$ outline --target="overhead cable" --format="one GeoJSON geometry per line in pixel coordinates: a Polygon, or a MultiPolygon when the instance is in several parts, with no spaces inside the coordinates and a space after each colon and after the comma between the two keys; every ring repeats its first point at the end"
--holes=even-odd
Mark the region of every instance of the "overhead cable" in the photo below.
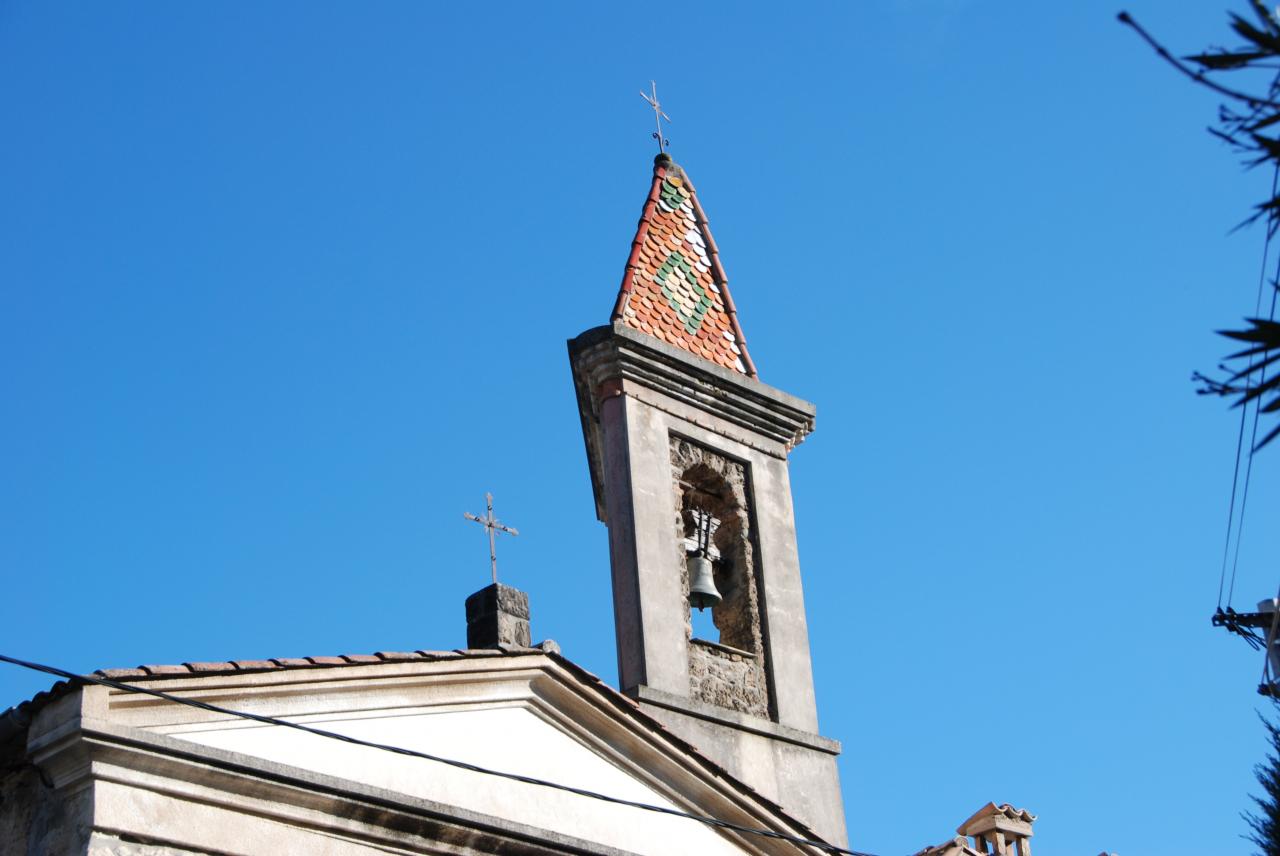
{"type": "MultiPolygon", "coordinates": [[[[1234,556],[1232,560],[1230,584],[1227,590],[1227,606],[1232,606],[1238,564],[1245,509],[1248,493],[1261,401],[1257,399],[1254,403],[1254,421],[1246,468],[1238,522],[1234,520],[1246,421],[1249,407],[1247,400],[1241,409],[1231,493],[1218,596],[1218,609],[1222,608],[1222,595],[1227,572],[1228,556],[1231,551],[1233,521],[1236,529],[1234,556]]],[[[1268,264],[1269,251],[1276,228],[1276,216],[1274,211],[1268,219],[1259,276],[1254,317],[1261,315],[1262,298],[1268,264]]],[[[1270,316],[1273,320],[1276,305],[1275,289],[1280,287],[1280,260],[1277,260],[1277,272],[1272,282],[1273,288],[1270,316]]],[[[1275,198],[1280,185],[1280,163],[1276,164],[1273,174],[1271,198],[1275,198]]],[[[1246,393],[1250,382],[1255,356],[1249,355],[1249,370],[1245,375],[1246,393]]],[[[1265,365],[1262,376],[1265,381],[1265,365]]]]}

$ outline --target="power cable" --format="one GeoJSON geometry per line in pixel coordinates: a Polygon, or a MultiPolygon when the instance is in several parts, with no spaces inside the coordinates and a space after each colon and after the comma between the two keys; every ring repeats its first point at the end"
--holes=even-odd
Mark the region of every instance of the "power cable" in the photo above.
{"type": "MultiPolygon", "coordinates": [[[[1241,546],[1243,528],[1251,478],[1252,465],[1257,446],[1257,433],[1262,404],[1261,397],[1254,399],[1254,417],[1250,445],[1247,458],[1237,531],[1228,600],[1230,604],[1235,582],[1241,546]]],[[[1267,366],[1263,364],[1257,385],[1261,386],[1266,380],[1267,366]]],[[[1270,319],[1274,320],[1276,297],[1274,293],[1271,304],[1270,319]]],[[[1280,265],[1278,265],[1276,282],[1280,283],[1280,265]]],[[[1264,352],[1262,356],[1265,362],[1268,352],[1264,352]]]]}
{"type": "MultiPolygon", "coordinates": [[[[1235,514],[1244,436],[1248,407],[1247,402],[1242,409],[1237,441],[1228,519],[1226,530],[1218,596],[1218,610],[1222,608],[1222,595],[1227,572],[1228,558],[1231,552],[1232,532],[1235,514]]],[[[1232,563],[1231,579],[1227,597],[1227,606],[1231,608],[1237,569],[1245,504],[1256,436],[1259,403],[1255,403],[1255,417],[1246,472],[1244,494],[1240,506],[1240,519],[1236,528],[1235,553],[1232,563]]],[[[1255,305],[1255,317],[1260,314],[1270,246],[1275,233],[1276,219],[1274,213],[1267,223],[1255,305]]],[[[1280,163],[1276,164],[1273,174],[1271,198],[1275,198],[1280,185],[1280,163]]],[[[1280,283],[1280,261],[1278,261],[1276,281],[1280,283]]],[[[1252,371],[1245,375],[1247,388],[1252,371]]],[[[1251,354],[1249,366],[1252,370],[1254,358],[1251,354]]],[[[1272,312],[1274,316],[1275,298],[1273,293],[1272,312]]]]}
{"type": "MultiPolygon", "coordinates": [[[[1252,465],[1257,443],[1257,432],[1262,405],[1261,396],[1254,400],[1254,415],[1236,532],[1234,556],[1232,564],[1231,581],[1228,591],[1228,606],[1232,603],[1242,539],[1242,534],[1251,478],[1252,465]]],[[[1278,260],[1275,275],[1272,281],[1273,288],[1269,316],[1274,321],[1277,288],[1280,288],[1280,260],[1278,260]]],[[[1263,256],[1264,278],[1267,253],[1276,225],[1276,218],[1273,213],[1267,224],[1268,236],[1263,256]]],[[[1254,313],[1256,319],[1261,313],[1263,282],[1260,278],[1254,313]]],[[[1276,197],[1277,187],[1280,180],[1280,162],[1273,171],[1272,198],[1276,197]]],[[[1267,352],[1262,353],[1262,366],[1258,386],[1266,382],[1267,352]]],[[[1246,394],[1256,357],[1251,353],[1246,378],[1246,394]]],[[[1248,407],[1247,402],[1242,409],[1241,438],[1248,407]]],[[[1237,453],[1237,472],[1239,467],[1240,445],[1238,440],[1237,453]]]]}
{"type": "Polygon", "coordinates": [[[273,717],[225,708],[194,699],[184,698],[157,690],[90,675],[80,675],[55,667],[22,660],[0,654],[0,661],[63,678],[75,684],[94,684],[132,693],[142,694],[209,712],[297,730],[310,734],[360,746],[436,762],[472,772],[557,790],[588,798],[610,803],[692,820],[721,829],[775,839],[847,856],[874,856],[867,853],[846,849],[826,842],[792,836],[771,830],[742,826],[711,817],[684,812],[676,809],[619,798],[584,789],[523,775],[495,770],[466,762],[386,744],[382,744],[273,717]]]}
{"type": "MultiPolygon", "coordinates": [[[[1229,512],[1225,536],[1220,576],[1220,580],[1218,596],[1218,611],[1222,610],[1222,597],[1226,578],[1228,562],[1232,540],[1232,534],[1240,470],[1240,464],[1246,420],[1247,406],[1242,409],[1238,434],[1237,445],[1232,485],[1229,503],[1229,512]]],[[[1230,592],[1228,596],[1228,609],[1231,605],[1235,579],[1234,567],[1233,569],[1230,592]]]]}

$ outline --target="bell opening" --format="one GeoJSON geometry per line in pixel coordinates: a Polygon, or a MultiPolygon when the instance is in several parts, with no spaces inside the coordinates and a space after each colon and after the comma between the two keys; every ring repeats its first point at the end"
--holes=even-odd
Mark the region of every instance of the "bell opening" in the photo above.
{"type": "Polygon", "coordinates": [[[748,523],[750,516],[745,503],[746,475],[739,465],[723,460],[680,439],[674,447],[673,463],[678,464],[676,485],[680,510],[677,524],[685,589],[685,621],[688,638],[750,653],[758,651],[762,642],[753,584],[754,563],[748,523]]]}

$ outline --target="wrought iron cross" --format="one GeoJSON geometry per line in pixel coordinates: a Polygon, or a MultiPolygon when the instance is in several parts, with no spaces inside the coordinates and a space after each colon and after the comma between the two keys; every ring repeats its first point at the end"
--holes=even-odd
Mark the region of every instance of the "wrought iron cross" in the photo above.
{"type": "Polygon", "coordinates": [[[655,118],[657,130],[652,136],[658,141],[660,152],[665,152],[665,146],[669,145],[669,141],[664,137],[662,127],[662,120],[673,121],[662,110],[656,92],[656,83],[651,81],[651,95],[646,94],[641,90],[640,95],[648,102],[655,112],[655,118]]]}
{"type": "Polygon", "coordinates": [[[490,553],[492,577],[494,583],[498,583],[496,557],[495,531],[500,531],[515,536],[519,534],[517,530],[501,524],[493,514],[493,498],[491,493],[486,493],[486,506],[487,512],[485,517],[480,517],[468,512],[464,512],[464,518],[479,523],[487,529],[490,553]]]}

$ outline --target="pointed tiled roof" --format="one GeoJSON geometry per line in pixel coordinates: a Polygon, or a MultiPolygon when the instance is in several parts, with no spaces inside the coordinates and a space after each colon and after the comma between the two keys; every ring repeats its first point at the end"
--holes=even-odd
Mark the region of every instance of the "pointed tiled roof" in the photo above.
{"type": "Polygon", "coordinates": [[[753,378],[757,373],[749,355],[708,221],[686,172],[664,153],[655,157],[653,180],[634,239],[612,318],[700,357],[753,378]]]}

